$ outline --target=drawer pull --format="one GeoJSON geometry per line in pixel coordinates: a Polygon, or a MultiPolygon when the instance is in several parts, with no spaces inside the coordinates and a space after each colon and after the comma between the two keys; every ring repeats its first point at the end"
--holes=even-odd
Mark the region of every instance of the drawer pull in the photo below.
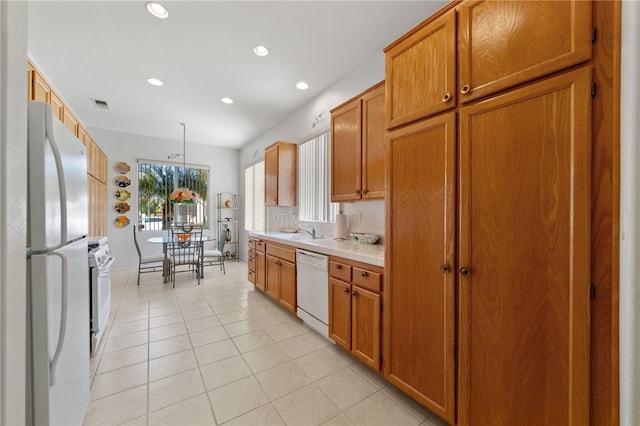
{"type": "Polygon", "coordinates": [[[362,271],[361,274],[362,277],[367,277],[368,275],[369,274],[365,271],[362,271]]]}
{"type": "Polygon", "coordinates": [[[343,268],[341,264],[337,264],[339,265],[336,265],[336,269],[341,270],[343,268]]]}

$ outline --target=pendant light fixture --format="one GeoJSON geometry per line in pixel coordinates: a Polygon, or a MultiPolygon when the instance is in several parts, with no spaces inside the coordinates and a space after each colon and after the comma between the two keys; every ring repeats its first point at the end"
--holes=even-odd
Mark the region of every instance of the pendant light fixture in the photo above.
{"type": "MultiPolygon", "coordinates": [[[[183,150],[182,154],[183,164],[183,174],[185,181],[185,186],[177,188],[170,194],[169,198],[170,202],[175,204],[174,208],[175,222],[190,222],[195,219],[195,210],[195,205],[198,200],[198,194],[190,189],[186,185],[187,176],[186,159],[186,123],[179,123],[183,128],[183,150]],[[194,207],[192,210],[191,206],[194,207]]],[[[177,157],[181,154],[174,154],[173,157],[177,157]]]]}

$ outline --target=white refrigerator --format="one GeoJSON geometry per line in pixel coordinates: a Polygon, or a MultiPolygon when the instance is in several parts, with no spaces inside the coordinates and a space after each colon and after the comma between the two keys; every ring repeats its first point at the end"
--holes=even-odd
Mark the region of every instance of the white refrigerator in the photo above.
{"type": "Polygon", "coordinates": [[[82,425],[90,397],[89,377],[90,337],[87,235],[88,226],[87,203],[86,148],[59,120],[54,119],[49,105],[39,102],[28,102],[28,250],[28,334],[28,373],[27,416],[29,424],[44,425],[82,425]]]}

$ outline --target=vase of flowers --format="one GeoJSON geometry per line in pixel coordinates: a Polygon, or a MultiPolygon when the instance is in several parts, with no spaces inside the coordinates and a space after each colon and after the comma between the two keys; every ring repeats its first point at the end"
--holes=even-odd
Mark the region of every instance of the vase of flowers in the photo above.
{"type": "Polygon", "coordinates": [[[192,222],[196,220],[196,204],[198,200],[198,194],[188,188],[181,187],[172,192],[169,197],[169,201],[173,204],[174,214],[174,222],[181,223],[192,222]]]}

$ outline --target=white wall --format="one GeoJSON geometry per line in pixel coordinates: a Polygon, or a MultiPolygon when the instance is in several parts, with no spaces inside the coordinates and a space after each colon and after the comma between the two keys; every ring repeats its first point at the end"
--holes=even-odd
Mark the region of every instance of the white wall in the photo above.
{"type": "MultiPolygon", "coordinates": [[[[102,129],[89,128],[88,132],[108,157],[107,206],[107,226],[110,248],[116,259],[114,269],[137,267],[138,259],[133,240],[133,226],[136,222],[138,208],[137,191],[137,159],[173,162],[167,158],[172,153],[182,153],[182,129],[176,122],[176,135],[180,136],[180,140],[161,139],[132,134],[115,132],[102,129]],[[127,188],[132,194],[128,202],[132,208],[126,215],[132,223],[124,228],[117,228],[113,222],[118,215],[114,208],[116,201],[114,193],[118,188],[113,181],[120,174],[114,169],[117,162],[126,162],[131,166],[131,170],[127,175],[131,180],[131,185],[127,188]]],[[[204,232],[216,236],[216,193],[221,192],[238,193],[240,178],[238,168],[239,150],[213,147],[205,145],[187,143],[189,130],[187,124],[186,164],[205,165],[210,167],[208,214],[211,229],[204,232]]],[[[140,234],[141,249],[147,254],[162,254],[162,246],[146,242],[147,237],[161,235],[161,231],[145,231],[140,234]]]]}
{"type": "MultiPolygon", "coordinates": [[[[385,59],[382,49],[356,69],[350,72],[292,115],[244,147],[240,152],[241,178],[241,190],[244,191],[244,168],[254,163],[259,159],[264,158],[264,148],[279,140],[299,143],[308,140],[310,136],[329,129],[330,119],[329,111],[337,106],[362,92],[381,81],[385,78],[385,59]],[[322,112],[324,119],[313,128],[314,119],[322,112]]],[[[345,212],[362,211],[362,221],[353,229],[384,234],[384,203],[380,201],[345,203],[345,212]]],[[[240,252],[243,259],[247,258],[247,234],[241,226],[241,232],[239,238],[241,245],[240,252]]],[[[275,213],[282,212],[277,208],[269,208],[269,220],[273,223],[279,223],[281,217],[274,217],[275,213]]],[[[322,234],[332,234],[333,229],[329,226],[320,226],[322,234]]]]}
{"type": "Polygon", "coordinates": [[[638,99],[640,88],[638,77],[640,73],[640,53],[638,49],[640,42],[640,31],[637,24],[640,20],[640,2],[624,1],[622,5],[622,26],[621,79],[622,83],[620,129],[621,137],[620,240],[620,308],[619,312],[620,330],[619,341],[620,361],[620,425],[640,425],[640,259],[640,187],[640,171],[638,167],[640,163],[640,103],[638,99]]]}
{"type": "Polygon", "coordinates": [[[27,49],[27,3],[0,1],[0,281],[0,425],[18,425],[26,423],[25,417],[26,319],[26,246],[27,204],[25,195],[27,191],[27,87],[26,73],[27,49]]]}

